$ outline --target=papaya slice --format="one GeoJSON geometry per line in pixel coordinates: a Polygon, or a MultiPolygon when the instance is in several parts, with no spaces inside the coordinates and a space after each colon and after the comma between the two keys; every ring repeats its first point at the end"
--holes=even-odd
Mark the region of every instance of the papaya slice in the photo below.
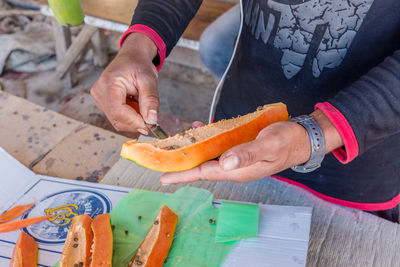
{"type": "Polygon", "coordinates": [[[172,244],[173,238],[178,220],[177,215],[165,205],[163,205],[152,226],[145,238],[135,253],[128,265],[128,267],[136,266],[151,267],[158,267],[162,266],[166,259],[170,248],[172,244]]]}
{"type": "Polygon", "coordinates": [[[255,112],[242,116],[228,120],[224,120],[201,127],[189,130],[182,134],[178,134],[166,139],[151,141],[129,141],[124,144],[121,151],[121,157],[134,161],[138,164],[150,169],[162,172],[171,172],[187,170],[219,156],[227,150],[237,145],[254,140],[262,129],[275,122],[288,120],[289,116],[287,110],[286,105],[282,103],[276,103],[259,107],[255,112]]]}
{"type": "Polygon", "coordinates": [[[12,220],[20,216],[32,207],[35,203],[34,202],[32,203],[28,203],[30,204],[16,206],[12,208],[4,213],[0,215],[0,223],[4,223],[12,220]]]}
{"type": "Polygon", "coordinates": [[[37,263],[38,245],[34,239],[24,231],[21,231],[17,242],[14,248],[12,258],[10,263],[10,267],[36,267],[37,263]]]}
{"type": "Polygon", "coordinates": [[[84,266],[86,267],[90,266],[91,247],[93,240],[93,234],[91,226],[92,220],[88,214],[82,214],[84,215],[75,216],[72,221],[71,225],[69,229],[62,253],[61,258],[59,265],[61,267],[80,267],[84,266]]]}
{"type": "Polygon", "coordinates": [[[34,217],[20,220],[11,222],[4,223],[0,224],[0,233],[3,233],[13,231],[32,225],[48,219],[52,216],[50,215],[46,215],[44,216],[34,217]]]}
{"type": "Polygon", "coordinates": [[[113,242],[113,235],[110,222],[110,215],[106,213],[107,214],[101,214],[96,217],[93,221],[91,227],[94,235],[92,249],[92,260],[90,266],[95,267],[112,267],[113,242]]]}

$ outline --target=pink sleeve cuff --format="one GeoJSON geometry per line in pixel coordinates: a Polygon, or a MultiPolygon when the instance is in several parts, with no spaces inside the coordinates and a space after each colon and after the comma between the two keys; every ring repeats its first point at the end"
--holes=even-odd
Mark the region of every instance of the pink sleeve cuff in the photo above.
{"type": "Polygon", "coordinates": [[[158,54],[160,58],[160,62],[158,66],[156,66],[158,71],[161,70],[166,54],[166,46],[164,42],[160,36],[152,29],[149,27],[145,25],[140,24],[136,24],[129,27],[129,28],[122,36],[120,40],[120,47],[121,47],[124,41],[129,34],[134,32],[138,32],[147,35],[156,45],[158,49],[158,54]]]}
{"type": "Polygon", "coordinates": [[[315,105],[315,109],[319,109],[329,118],[336,128],[341,136],[344,143],[344,148],[338,148],[332,152],[335,157],[342,163],[345,164],[350,162],[359,155],[359,151],[358,144],[353,131],[351,127],[346,119],[341,112],[328,102],[320,103],[315,105]]]}

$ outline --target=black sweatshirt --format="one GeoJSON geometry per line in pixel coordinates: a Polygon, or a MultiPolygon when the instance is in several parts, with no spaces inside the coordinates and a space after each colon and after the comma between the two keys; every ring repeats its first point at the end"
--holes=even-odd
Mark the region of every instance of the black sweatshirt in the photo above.
{"type": "MultiPolygon", "coordinates": [[[[267,103],[286,102],[291,117],[310,113],[317,107],[329,117],[341,134],[345,146],[326,156],[320,168],[312,173],[302,174],[287,170],[279,174],[286,181],[296,184],[313,192],[326,200],[346,206],[367,210],[383,210],[393,208],[400,200],[400,9],[400,0],[242,0],[243,20],[236,51],[224,81],[214,118],[218,120],[252,112],[259,106],[267,103]]],[[[134,31],[136,25],[154,30],[152,38],[158,44],[161,60],[169,54],[200,5],[200,0],[140,0],[134,15],[131,28],[127,33],[134,31]]]]}

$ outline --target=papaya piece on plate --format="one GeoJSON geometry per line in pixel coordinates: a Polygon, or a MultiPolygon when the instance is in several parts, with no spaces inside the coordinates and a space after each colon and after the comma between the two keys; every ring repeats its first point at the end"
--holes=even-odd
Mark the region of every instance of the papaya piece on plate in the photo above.
{"type": "Polygon", "coordinates": [[[90,266],[91,249],[93,240],[93,234],[91,226],[92,222],[91,217],[87,214],[82,214],[84,215],[75,216],[72,221],[71,225],[69,229],[62,253],[61,258],[59,265],[61,267],[66,267],[83,266],[87,267],[90,266]]]}
{"type": "Polygon", "coordinates": [[[46,215],[44,216],[34,217],[20,220],[16,221],[9,222],[0,224],[0,233],[3,233],[13,231],[32,225],[48,219],[52,216],[50,215],[46,215]]]}
{"type": "Polygon", "coordinates": [[[176,214],[165,205],[163,205],[152,226],[145,238],[135,253],[128,265],[128,267],[136,266],[151,267],[158,267],[162,266],[166,259],[170,248],[171,247],[176,226],[178,222],[178,218],[176,214]]]}
{"type": "Polygon", "coordinates": [[[36,267],[37,263],[38,245],[34,239],[24,231],[21,231],[17,242],[14,248],[12,258],[10,263],[10,267],[36,267]]]}
{"type": "Polygon", "coordinates": [[[171,172],[187,170],[197,166],[206,161],[216,158],[229,149],[237,145],[254,140],[262,129],[275,122],[288,120],[289,117],[286,106],[282,103],[276,103],[259,107],[255,112],[235,118],[227,120],[223,120],[200,127],[186,131],[185,133],[176,135],[165,139],[152,141],[129,141],[124,144],[121,151],[121,157],[134,161],[138,164],[150,169],[162,172],[171,172]]]}
{"type": "Polygon", "coordinates": [[[20,216],[32,207],[35,203],[34,202],[29,204],[16,206],[12,208],[0,215],[0,223],[4,223],[12,220],[20,216]]]}
{"type": "Polygon", "coordinates": [[[103,214],[99,214],[93,221],[91,226],[93,233],[92,257],[91,266],[94,267],[112,267],[113,243],[113,235],[110,222],[110,215],[107,213],[103,214]]]}

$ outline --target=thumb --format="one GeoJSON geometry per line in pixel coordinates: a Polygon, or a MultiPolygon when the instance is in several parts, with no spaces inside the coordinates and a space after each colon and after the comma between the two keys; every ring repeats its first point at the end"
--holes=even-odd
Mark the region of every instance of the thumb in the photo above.
{"type": "Polygon", "coordinates": [[[146,123],[151,124],[157,124],[158,118],[159,98],[157,84],[157,79],[153,77],[143,76],[137,79],[138,95],[138,100],[140,108],[140,112],[144,119],[146,123]]]}
{"type": "Polygon", "coordinates": [[[249,166],[263,159],[263,146],[260,141],[256,139],[256,140],[236,146],[231,149],[227,151],[220,157],[219,162],[222,169],[228,171],[249,166]]]}

